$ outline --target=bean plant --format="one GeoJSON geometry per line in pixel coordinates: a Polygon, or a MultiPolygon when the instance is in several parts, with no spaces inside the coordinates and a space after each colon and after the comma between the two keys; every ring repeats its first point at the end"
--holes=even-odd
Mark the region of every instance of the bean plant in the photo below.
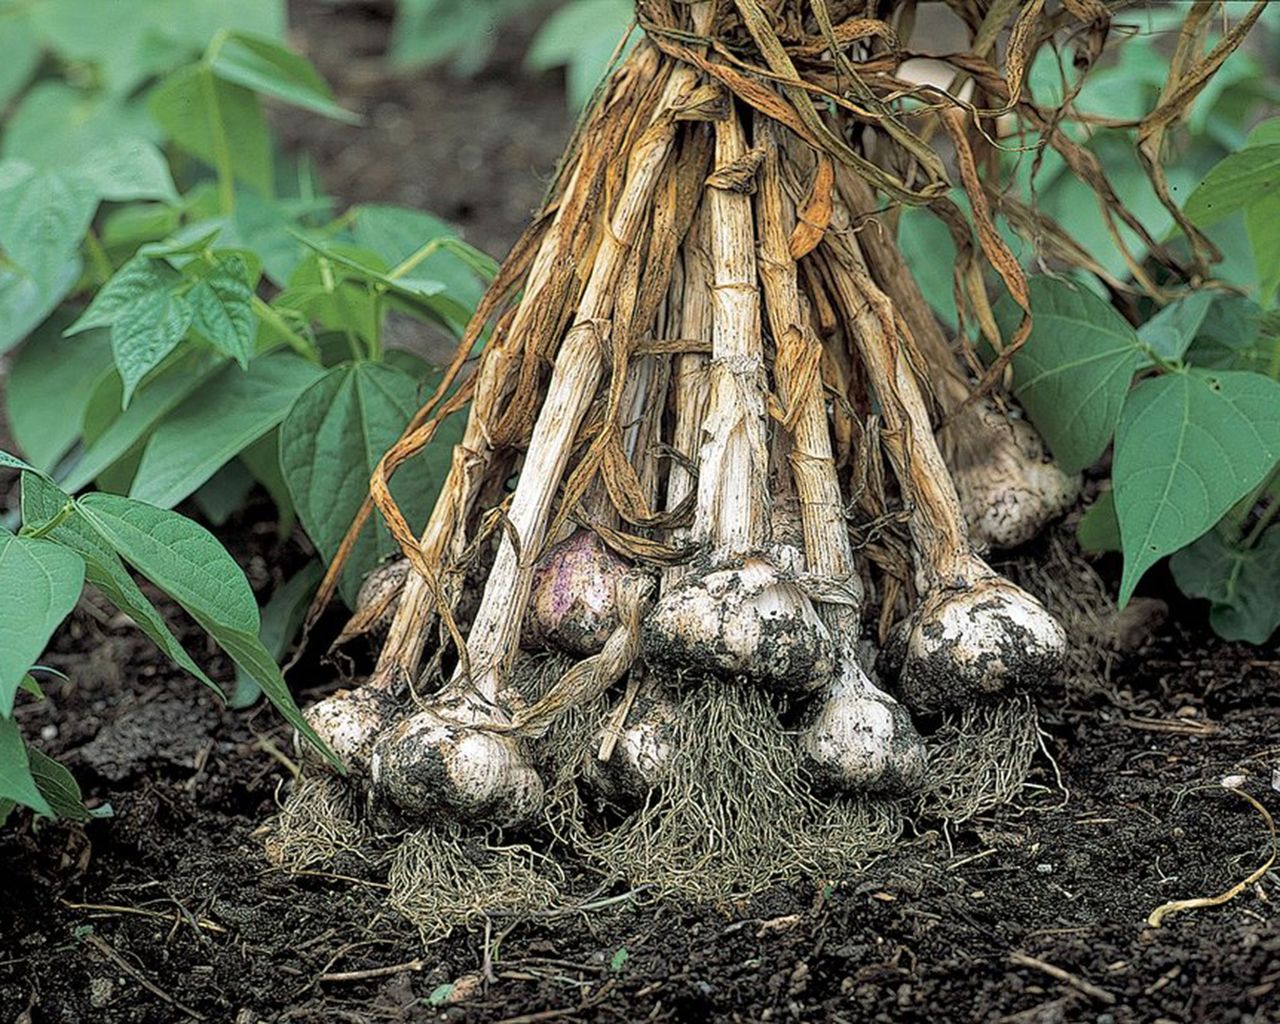
{"type": "MultiPolygon", "coordinates": [[[[7,110],[0,136],[0,352],[11,351],[5,410],[20,457],[5,452],[0,466],[21,474],[0,537],[0,815],[17,803],[44,814],[86,815],[71,775],[23,740],[12,713],[19,689],[37,698],[48,671],[36,664],[51,635],[91,582],[187,673],[223,692],[183,648],[133,573],[165,593],[211,635],[238,666],[232,702],[244,706],[263,693],[295,727],[310,735],[276,665],[321,574],[315,562],[286,583],[261,613],[243,573],[214,536],[175,506],[220,526],[259,484],[274,500],[285,535],[298,520],[322,560],[331,558],[363,498],[371,470],[437,381],[439,373],[413,353],[387,345],[389,324],[418,322],[449,337],[461,332],[492,264],[427,213],[381,205],[356,205],[337,216],[302,158],[279,152],[268,114],[292,109],[356,124],[308,61],[285,44],[283,3],[199,1],[180,6],[142,0],[124,5],[39,0],[0,4],[0,102],[7,110]]],[[[407,509],[425,517],[449,460],[450,430],[439,444],[397,476],[394,490],[407,509]]],[[[393,549],[385,527],[370,522],[349,558],[340,591],[350,601],[362,575],[393,549]]]]}

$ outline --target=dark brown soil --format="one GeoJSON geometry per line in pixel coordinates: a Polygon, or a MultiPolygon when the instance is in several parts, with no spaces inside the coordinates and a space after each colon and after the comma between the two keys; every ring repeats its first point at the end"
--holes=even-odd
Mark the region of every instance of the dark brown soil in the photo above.
{"type": "MultiPolygon", "coordinates": [[[[744,906],[647,905],[641,898],[516,927],[495,919],[490,936],[462,933],[424,951],[411,927],[386,909],[377,880],[285,876],[267,865],[259,832],[290,784],[288,735],[270,709],[228,712],[89,596],[61,632],[47,661],[71,677],[18,711],[24,730],[75,770],[92,802],[110,801],[116,815],[81,828],[15,817],[0,835],[0,1023],[285,1022],[640,1020],[1024,1021],[1032,1022],[1280,1021],[1280,874],[1273,872],[1223,905],[1175,913],[1158,930],[1145,926],[1147,914],[1167,900],[1220,894],[1255,871],[1272,852],[1272,836],[1260,811],[1219,784],[1225,774],[1245,775],[1244,790],[1280,814],[1280,653],[1220,642],[1202,630],[1203,609],[1176,605],[1170,623],[1143,644],[1141,628],[1098,686],[1045,694],[1047,742],[1061,776],[1043,759],[1022,810],[1007,809],[950,836],[929,830],[860,876],[780,889],[744,906]]],[[[570,126],[554,79],[491,78],[463,85],[435,73],[386,82],[360,54],[380,47],[386,28],[372,13],[320,5],[301,11],[301,36],[347,101],[370,114],[370,128],[350,129],[298,118],[291,138],[319,151],[327,184],[345,199],[404,200],[461,222],[470,239],[497,252],[510,243],[536,199],[570,126]]],[[[222,534],[261,596],[301,557],[296,544],[278,539],[263,502],[229,524],[222,534]]],[[[336,670],[312,664],[294,675],[303,702],[337,684],[336,670]]],[[[219,681],[230,681],[230,665],[196,631],[183,636],[219,681]]]]}

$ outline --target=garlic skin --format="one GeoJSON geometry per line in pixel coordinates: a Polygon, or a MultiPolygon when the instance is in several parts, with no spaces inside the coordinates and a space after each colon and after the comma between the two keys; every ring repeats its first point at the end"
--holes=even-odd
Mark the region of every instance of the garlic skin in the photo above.
{"type": "MultiPolygon", "coordinates": [[[[639,692],[608,760],[602,761],[593,755],[587,763],[587,777],[592,786],[607,797],[629,805],[638,805],[667,778],[675,751],[675,724],[678,712],[671,700],[655,685],[650,682],[639,692]]],[[[596,737],[595,747],[603,737],[602,733],[596,737]]]]}
{"type": "Polygon", "coordinates": [[[388,629],[399,605],[400,595],[410,572],[409,559],[401,557],[384,563],[374,568],[365,578],[357,594],[355,614],[372,616],[368,630],[380,634],[388,629]]]}
{"type": "Polygon", "coordinates": [[[931,711],[958,706],[1014,688],[1038,688],[1054,677],[1061,667],[1068,646],[1065,630],[1038,601],[1014,584],[988,570],[965,587],[942,587],[927,595],[915,612],[897,627],[880,653],[879,667],[891,678],[896,674],[898,695],[914,711],[931,711]]]}
{"type": "Polygon", "coordinates": [[[542,783],[519,739],[484,729],[483,711],[465,703],[447,709],[440,707],[421,710],[384,732],[374,746],[370,764],[374,789],[408,815],[424,821],[442,814],[460,820],[482,821],[503,827],[531,822],[542,806],[544,792],[542,783]]]}
{"type": "Polygon", "coordinates": [[[643,656],[650,667],[711,673],[725,677],[739,677],[774,690],[808,692],[827,684],[835,669],[834,643],[807,596],[796,584],[785,579],[762,557],[748,557],[740,568],[719,569],[700,576],[690,574],[675,588],[663,596],[645,624],[641,640],[643,656]]]}
{"type": "Polygon", "coordinates": [[[1010,549],[1026,543],[1038,535],[1049,522],[1065,513],[1079,496],[1080,478],[1066,474],[1048,454],[1039,433],[1023,418],[1008,418],[989,400],[983,400],[961,415],[946,432],[957,436],[955,444],[946,446],[947,459],[973,544],[981,549],[1010,549]]]}
{"type": "Polygon", "coordinates": [[[893,794],[908,793],[921,787],[928,766],[925,748],[906,708],[874,685],[851,657],[843,661],[840,673],[810,712],[800,738],[801,749],[817,782],[839,791],[875,791],[893,794]]]}
{"type": "MultiPolygon", "coordinates": [[[[386,691],[370,687],[362,687],[354,690],[339,690],[303,711],[305,720],[325,742],[349,771],[364,774],[368,772],[373,745],[379,734],[390,724],[397,709],[397,703],[386,691]]],[[[298,742],[303,758],[308,765],[332,771],[333,766],[310,743],[298,742]]]]}
{"type": "Polygon", "coordinates": [[[617,582],[630,568],[630,564],[607,547],[595,533],[587,529],[578,529],[568,538],[552,546],[534,569],[530,601],[525,623],[523,641],[526,647],[551,647],[582,658],[599,653],[618,624],[617,582]]]}

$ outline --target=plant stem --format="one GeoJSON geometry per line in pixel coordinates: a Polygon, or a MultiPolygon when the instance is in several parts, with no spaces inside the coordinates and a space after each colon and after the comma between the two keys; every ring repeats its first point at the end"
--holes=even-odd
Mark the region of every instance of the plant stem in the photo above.
{"type": "Polygon", "coordinates": [[[234,175],[229,144],[226,133],[226,128],[218,100],[211,63],[226,34],[220,32],[211,45],[200,73],[201,88],[210,113],[210,133],[213,150],[220,210],[221,214],[229,217],[234,213],[235,205],[234,175]]]}
{"type": "Polygon", "coordinates": [[[1243,538],[1242,545],[1246,550],[1254,547],[1265,531],[1280,513],[1280,498],[1270,504],[1261,514],[1247,535],[1243,538]]]}
{"type": "Polygon", "coordinates": [[[33,539],[40,539],[48,535],[70,516],[75,509],[74,500],[69,499],[58,512],[42,525],[33,528],[25,527],[19,532],[22,537],[33,539]]]}
{"type": "Polygon", "coordinates": [[[90,228],[85,237],[85,246],[91,263],[100,280],[100,284],[105,284],[114,273],[109,259],[95,231],[90,228]]]}
{"type": "Polygon", "coordinates": [[[299,354],[316,364],[322,362],[314,345],[291,328],[276,310],[255,294],[251,300],[253,311],[258,317],[282,335],[287,344],[299,354]]]}

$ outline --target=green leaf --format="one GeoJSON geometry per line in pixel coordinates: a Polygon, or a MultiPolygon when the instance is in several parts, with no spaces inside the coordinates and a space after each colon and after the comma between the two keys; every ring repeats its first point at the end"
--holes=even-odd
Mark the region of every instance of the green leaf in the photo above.
{"type": "MultiPolygon", "coordinates": [[[[114,550],[83,517],[79,511],[74,511],[49,533],[48,537],[78,554],[85,562],[85,577],[114,605],[129,616],[141,631],[152,640],[164,654],[203,684],[221,696],[223,692],[192,659],[127,571],[114,550]]],[[[38,525],[47,522],[60,512],[69,497],[60,489],[32,474],[24,474],[22,484],[22,511],[25,522],[38,525]]]]}
{"type": "Polygon", "coordinates": [[[274,41],[244,33],[236,33],[227,37],[214,55],[211,66],[215,74],[223,80],[256,92],[346,123],[359,123],[361,118],[336,104],[326,83],[306,59],[274,41]]]}
{"type": "Polygon", "coordinates": [[[253,476],[241,461],[233,459],[214,473],[212,477],[190,495],[206,521],[215,527],[223,527],[233,514],[244,505],[255,483],[253,476]]]}
{"type": "MultiPolygon", "coordinates": [[[[1014,390],[1065,472],[1074,474],[1088,467],[1102,454],[1111,438],[1140,355],[1137,336],[1125,320],[1097,296],[1049,277],[1032,277],[1029,284],[1034,326],[1026,343],[1012,358],[1014,390]]],[[[1010,329],[1015,321],[1011,303],[1000,303],[1002,329],[1010,329]]]]}
{"type": "Polygon", "coordinates": [[[91,151],[76,168],[77,176],[86,181],[98,198],[118,202],[153,199],[176,202],[178,197],[166,160],[154,144],[144,139],[116,139],[91,151]]]}
{"type": "Polygon", "coordinates": [[[160,138],[157,127],[141,104],[130,102],[126,97],[106,95],[100,90],[75,88],[60,80],[48,79],[38,83],[28,91],[7,120],[0,142],[0,153],[7,157],[17,157],[40,167],[63,169],[79,166],[88,151],[119,139],[142,138],[155,142],[160,138]]]}
{"type": "Polygon", "coordinates": [[[111,372],[112,360],[109,337],[106,331],[94,331],[75,338],[63,337],[63,331],[71,319],[70,312],[60,311],[48,320],[23,346],[13,363],[6,390],[7,413],[14,438],[31,463],[41,470],[50,471],[80,437],[84,412],[95,389],[104,376],[111,372]]]}
{"type": "Polygon", "coordinates": [[[41,55],[39,40],[29,21],[27,9],[15,5],[0,9],[0,108],[5,107],[29,80],[39,63],[41,55]]]}
{"type": "Polygon", "coordinates": [[[74,333],[93,327],[109,326],[113,355],[123,383],[123,404],[127,406],[138,384],[170,354],[184,338],[195,317],[192,306],[177,290],[182,278],[163,262],[138,255],[124,265],[104,286],[84,313],[67,331],[74,333]]]}
{"type": "Polygon", "coordinates": [[[129,496],[163,508],[171,507],[194,491],[237,454],[281,423],[296,398],[323,373],[319,367],[290,353],[273,353],[254,360],[246,371],[230,365],[196,391],[158,425],[148,441],[129,496]]]}
{"type": "Polygon", "coordinates": [[[257,329],[257,320],[252,310],[253,286],[248,265],[243,257],[236,253],[220,253],[214,256],[214,263],[185,296],[193,311],[193,328],[215,348],[237,360],[246,369],[253,352],[257,329]]]}
{"type": "Polygon", "coordinates": [[[370,284],[387,270],[377,254],[346,245],[328,245],[303,259],[290,277],[288,287],[272,302],[275,308],[295,311],[331,330],[350,333],[368,343],[379,334],[381,305],[370,284]]]}
{"type": "Polygon", "coordinates": [[[1125,604],[1144,572],[1159,559],[1197,539],[1264,478],[1280,458],[1280,383],[1252,372],[1191,370],[1142,381],[1127,399],[1117,431],[1113,476],[1125,561],[1119,601],[1125,604]]]}
{"type": "Polygon", "coordinates": [[[154,116],[170,135],[176,145],[214,167],[224,160],[237,178],[263,195],[271,195],[273,174],[269,135],[257,96],[250,90],[217,77],[206,63],[201,62],[176,71],[163,80],[151,94],[149,105],[154,116]]]}
{"type": "Polygon", "coordinates": [[[166,264],[140,255],[128,261],[105,283],[79,318],[68,328],[66,333],[73,334],[92,328],[110,328],[123,313],[151,292],[166,290],[178,280],[177,275],[166,264]]]}
{"type": "Polygon", "coordinates": [[[105,216],[102,223],[101,240],[105,248],[117,256],[122,250],[124,255],[132,255],[140,245],[166,238],[178,228],[180,223],[180,212],[173,207],[159,203],[133,204],[115,209],[105,216]]]}
{"type": "Polygon", "coordinates": [[[549,16],[532,41],[526,60],[526,65],[538,71],[565,65],[569,102],[576,110],[584,107],[608,69],[610,60],[635,18],[634,4],[629,0],[572,0],[549,16]]]}
{"type": "MultiPolygon", "coordinates": [[[[284,658],[290,643],[300,627],[310,601],[316,590],[323,575],[323,569],[319,562],[312,560],[274,592],[261,613],[262,622],[259,637],[264,646],[278,664],[284,658]]],[[[234,708],[246,708],[256,702],[261,692],[257,683],[245,669],[238,667],[235,686],[230,704],[234,708]]]]}
{"type": "MultiPolygon", "coordinates": [[[[304,528],[327,563],[332,560],[367,491],[369,479],[381,456],[396,440],[420,403],[417,383],[403,373],[385,365],[363,362],[336,367],[300,396],[280,429],[280,463],[304,528]]],[[[403,465],[392,480],[392,492],[410,523],[423,520],[432,506],[449,464],[452,430],[433,444],[428,453],[403,465]]],[[[374,517],[361,534],[342,575],[342,594],[351,604],[363,576],[396,547],[382,522],[374,517]]]]}
{"type": "Polygon", "coordinates": [[[123,383],[123,405],[127,406],[138,384],[170,354],[184,338],[193,321],[193,310],[185,298],[168,290],[148,292],[120,313],[110,331],[114,358],[123,383]]]}
{"type": "Polygon", "coordinates": [[[97,205],[97,199],[91,188],[74,174],[55,169],[38,169],[23,161],[10,159],[0,163],[0,244],[9,259],[20,267],[38,284],[47,287],[57,279],[65,266],[74,256],[88,228],[97,205]]]}
{"type": "Polygon", "coordinates": [[[41,282],[18,268],[0,268],[0,355],[11,348],[42,322],[71,290],[79,278],[84,266],[78,254],[72,256],[56,271],[51,281],[41,282]]]}
{"type": "Polygon", "coordinates": [[[0,533],[0,592],[5,598],[0,604],[0,716],[11,714],[17,688],[57,627],[76,605],[83,587],[85,566],[79,555],[52,541],[0,533]]]}
{"type": "Polygon", "coordinates": [[[1253,369],[1265,373],[1274,350],[1261,335],[1260,329],[1263,311],[1256,302],[1238,295],[1224,294],[1219,296],[1210,308],[1194,342],[1186,354],[1187,361],[1195,365],[1213,369],[1253,369]]]}
{"type": "MultiPolygon", "coordinates": [[[[419,252],[426,245],[438,239],[455,239],[456,235],[454,228],[442,220],[420,211],[397,206],[372,204],[355,206],[349,211],[350,229],[356,245],[376,253],[389,268],[394,268],[419,252]]],[[[447,293],[469,310],[474,308],[483,291],[482,274],[477,273],[477,268],[464,262],[457,253],[441,247],[423,259],[411,272],[413,277],[434,280],[443,284],[447,293]]]]}
{"type": "Polygon", "coordinates": [[[27,807],[39,813],[52,816],[53,810],[38,788],[31,772],[27,748],[16,723],[10,719],[0,716],[0,801],[10,801],[27,807]]]}
{"type": "Polygon", "coordinates": [[[179,514],[116,495],[94,493],[77,500],[77,507],[100,535],[131,565],[177,601],[214,639],[238,665],[243,665],[284,717],[336,764],[335,758],[303,718],[276,665],[259,640],[259,612],[252,592],[240,568],[209,531],[179,514]]]}
{"type": "Polygon", "coordinates": [[[1280,144],[1280,117],[1274,117],[1257,124],[1250,132],[1246,141],[1246,147],[1250,147],[1271,144],[1280,144]]]}
{"type": "Polygon", "coordinates": [[[1119,522],[1116,515],[1114,491],[1105,491],[1100,494],[1095,502],[1086,509],[1077,526],[1077,540],[1082,550],[1093,553],[1118,552],[1122,550],[1119,522]]]}
{"type": "Polygon", "coordinates": [[[958,323],[953,284],[953,272],[956,260],[955,245],[948,229],[940,219],[925,209],[904,206],[901,210],[898,228],[898,243],[907,262],[912,268],[924,298],[946,327],[954,330],[958,323]]]}
{"type": "MultiPolygon", "coordinates": [[[[93,436],[88,436],[94,398],[86,415],[87,449],[63,482],[64,488],[74,493],[100,477],[106,471],[137,452],[159,423],[188,396],[204,386],[211,376],[227,365],[225,358],[210,352],[189,352],[176,359],[173,365],[164,369],[136,394],[129,407],[93,436]]],[[[105,393],[117,411],[120,403],[108,389],[105,393]]]]}
{"type": "Polygon", "coordinates": [[[292,499],[280,468],[278,448],[278,430],[274,430],[247,447],[240,453],[239,458],[248,468],[258,483],[262,485],[275,503],[279,519],[279,534],[286,537],[291,533],[296,517],[292,499]]]}
{"type": "MultiPolygon", "coordinates": [[[[1163,360],[1173,362],[1181,359],[1195,337],[1217,295],[1214,291],[1205,290],[1190,294],[1167,305],[1138,329],[1138,339],[1163,360]]],[[[1144,354],[1144,365],[1151,364],[1144,354]]]]}
{"type": "MultiPolygon", "coordinates": [[[[0,468],[15,469],[21,471],[27,471],[41,476],[40,471],[23,460],[3,450],[0,450],[0,468]]],[[[0,538],[13,535],[9,532],[0,527],[0,538]]]]}
{"type": "Polygon", "coordinates": [[[1210,621],[1215,631],[1227,640],[1241,640],[1257,645],[1265,644],[1280,625],[1280,527],[1270,527],[1252,548],[1245,549],[1225,542],[1221,531],[1214,531],[1174,554],[1170,561],[1170,569],[1179,588],[1190,597],[1207,599],[1211,602],[1210,621]]]}
{"type": "Polygon", "coordinates": [[[30,773],[37,788],[57,817],[74,821],[88,821],[93,815],[85,807],[80,787],[69,770],[36,748],[28,747],[30,773]]]}
{"type": "Polygon", "coordinates": [[[1250,243],[1258,276],[1259,299],[1265,304],[1269,303],[1280,282],[1280,190],[1276,190],[1258,199],[1249,206],[1246,212],[1246,230],[1250,243]]]}
{"type": "Polygon", "coordinates": [[[1184,209],[1187,216],[1197,225],[1206,226],[1236,211],[1250,206],[1280,190],[1280,142],[1248,147],[1226,157],[1212,169],[1188,199],[1184,209]]]}

